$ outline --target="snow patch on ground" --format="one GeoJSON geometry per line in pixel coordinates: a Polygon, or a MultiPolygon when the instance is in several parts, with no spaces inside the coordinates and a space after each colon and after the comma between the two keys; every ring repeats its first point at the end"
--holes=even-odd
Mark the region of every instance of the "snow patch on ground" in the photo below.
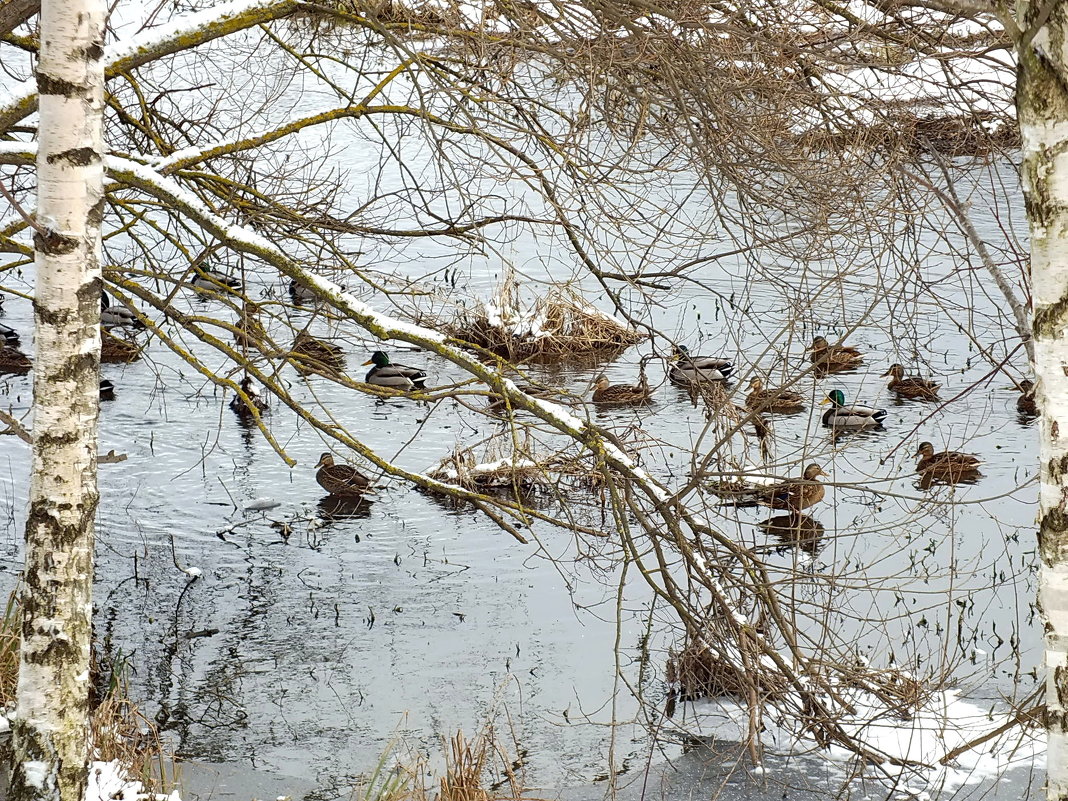
{"type": "MultiPolygon", "coordinates": [[[[913,796],[932,795],[994,779],[1011,769],[1029,767],[1039,763],[1046,750],[1043,732],[1010,725],[1006,731],[947,759],[954,752],[1009,723],[1011,715],[977,706],[953,690],[939,692],[908,716],[889,708],[875,696],[861,690],[841,690],[844,701],[854,707],[840,722],[845,733],[874,753],[885,756],[883,764],[866,768],[865,775],[893,784],[899,790],[913,796]]],[[[680,705],[674,722],[689,735],[743,741],[748,731],[748,710],[743,706],[727,699],[703,700],[680,705]]],[[[809,735],[779,726],[767,712],[762,720],[766,728],[760,737],[767,748],[791,753],[803,748],[824,756],[829,762],[844,765],[843,777],[850,773],[856,755],[838,745],[820,748],[809,735]]]]}

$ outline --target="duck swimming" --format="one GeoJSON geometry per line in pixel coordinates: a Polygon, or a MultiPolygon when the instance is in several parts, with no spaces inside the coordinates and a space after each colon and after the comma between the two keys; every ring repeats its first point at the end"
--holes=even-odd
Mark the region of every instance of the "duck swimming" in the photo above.
{"type": "Polygon", "coordinates": [[[902,398],[930,401],[935,401],[939,400],[938,392],[939,384],[919,376],[904,377],[904,367],[900,364],[895,364],[880,377],[891,377],[888,388],[902,398]]]}
{"type": "Polygon", "coordinates": [[[765,388],[762,379],[758,376],[754,376],[749,383],[750,392],[746,399],[746,407],[752,411],[789,414],[799,412],[804,409],[804,399],[799,393],[779,388],[765,388]]]}
{"type": "Polygon", "coordinates": [[[728,359],[720,357],[700,356],[691,356],[686,345],[675,345],[673,355],[673,360],[668,374],[669,380],[678,385],[686,387],[701,381],[723,381],[729,378],[734,368],[733,363],[728,359]]]}
{"type": "Polygon", "coordinates": [[[129,328],[136,331],[144,330],[146,326],[131,309],[124,306],[111,305],[111,299],[107,292],[101,290],[101,324],[107,329],[118,327],[129,328]]]}
{"type": "Polygon", "coordinates": [[[982,461],[974,455],[951,451],[935,452],[933,444],[925,441],[921,443],[915,455],[919,460],[917,464],[916,471],[923,477],[946,481],[957,481],[963,478],[975,478],[982,461]]]}
{"type": "Polygon", "coordinates": [[[251,377],[246,375],[239,383],[241,392],[245,395],[245,399],[239,394],[235,394],[231,399],[229,405],[230,409],[241,417],[253,417],[268,410],[268,405],[262,397],[259,389],[251,377]]]}
{"type": "Polygon", "coordinates": [[[324,452],[316,465],[317,470],[316,479],[320,486],[331,495],[341,498],[359,498],[366,494],[374,494],[374,488],[370,484],[370,479],[355,468],[349,465],[335,463],[333,455],[328,452],[324,452]]]}
{"type": "Polygon", "coordinates": [[[628,385],[624,384],[612,385],[604,374],[599,375],[594,384],[594,391],[592,397],[593,402],[597,404],[610,405],[640,404],[648,401],[652,394],[643,371],[640,379],[640,383],[636,385],[628,385]]]}
{"type": "Polygon", "coordinates": [[[424,389],[427,376],[426,372],[418,368],[392,363],[388,354],[382,351],[375,351],[370,358],[363,366],[374,365],[365,378],[365,382],[373,385],[403,390],[424,389]]]}
{"type": "Polygon", "coordinates": [[[858,349],[843,345],[830,345],[824,336],[816,336],[807,352],[813,365],[826,372],[832,372],[852,369],[858,366],[863,362],[864,356],[858,349]]]}
{"type": "Polygon", "coordinates": [[[880,425],[887,415],[887,410],[857,404],[847,405],[844,393],[838,389],[830,391],[821,404],[831,404],[831,408],[826,411],[822,417],[823,426],[842,427],[858,427],[880,425]]]}

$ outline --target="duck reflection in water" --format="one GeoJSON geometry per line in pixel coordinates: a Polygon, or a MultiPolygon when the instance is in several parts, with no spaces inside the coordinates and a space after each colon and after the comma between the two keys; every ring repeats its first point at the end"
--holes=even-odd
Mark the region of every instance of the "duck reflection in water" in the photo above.
{"type": "Polygon", "coordinates": [[[317,509],[319,517],[326,521],[333,522],[349,519],[365,518],[369,516],[374,502],[368,497],[358,498],[344,498],[332,495],[323,496],[318,502],[317,509]]]}
{"type": "Polygon", "coordinates": [[[798,512],[793,512],[789,514],[774,516],[757,524],[764,532],[777,538],[786,546],[799,548],[813,555],[819,548],[826,528],[811,516],[798,512]]]}

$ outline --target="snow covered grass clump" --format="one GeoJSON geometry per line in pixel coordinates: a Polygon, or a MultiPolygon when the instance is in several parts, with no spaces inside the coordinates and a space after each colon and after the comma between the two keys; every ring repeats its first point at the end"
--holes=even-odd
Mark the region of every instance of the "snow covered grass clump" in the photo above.
{"type": "Polygon", "coordinates": [[[512,361],[597,361],[615,358],[628,348],[644,339],[643,335],[586,302],[578,293],[559,285],[550,286],[546,292],[526,303],[521,299],[515,275],[509,274],[498,288],[493,298],[476,304],[473,309],[462,309],[446,326],[450,335],[512,361]]]}

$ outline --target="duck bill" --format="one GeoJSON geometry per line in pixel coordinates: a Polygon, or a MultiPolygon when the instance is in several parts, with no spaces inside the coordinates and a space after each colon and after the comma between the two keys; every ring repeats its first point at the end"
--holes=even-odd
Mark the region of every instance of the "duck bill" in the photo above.
{"type": "Polygon", "coordinates": [[[374,364],[373,360],[369,360],[363,363],[362,362],[362,366],[366,366],[374,364]]]}
{"type": "Polygon", "coordinates": [[[888,371],[884,373],[879,377],[888,377],[892,375],[892,371],[888,371]]]}
{"type": "Polygon", "coordinates": [[[819,405],[824,406],[822,405],[827,405],[831,403],[831,400],[828,398],[823,398],[825,399],[821,400],[819,405]]]}

